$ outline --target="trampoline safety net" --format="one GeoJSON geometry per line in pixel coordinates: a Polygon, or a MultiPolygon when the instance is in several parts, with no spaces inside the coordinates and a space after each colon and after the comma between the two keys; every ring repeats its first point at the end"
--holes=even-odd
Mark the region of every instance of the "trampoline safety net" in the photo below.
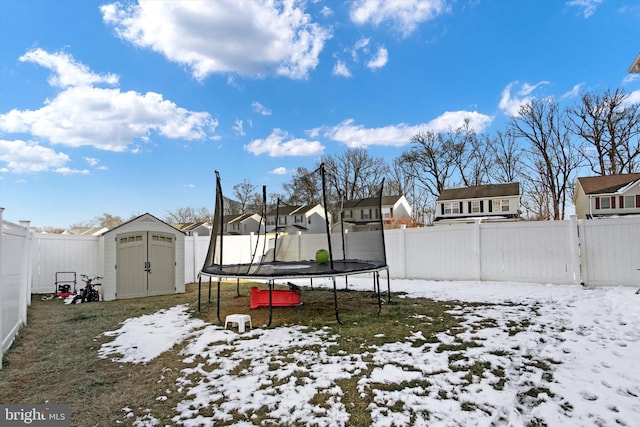
{"type": "Polygon", "coordinates": [[[230,237],[229,230],[225,229],[224,216],[225,208],[220,176],[216,170],[216,193],[211,236],[207,255],[200,274],[222,278],[262,278],[266,279],[344,276],[387,269],[383,224],[382,197],[384,181],[366,198],[345,201],[334,197],[332,208],[328,206],[327,187],[324,167],[322,164],[315,172],[322,183],[322,200],[315,206],[290,206],[278,200],[278,204],[267,211],[266,190],[263,186],[263,204],[256,233],[230,237]],[[326,261],[316,256],[317,250],[325,249],[329,255],[326,261]]]}

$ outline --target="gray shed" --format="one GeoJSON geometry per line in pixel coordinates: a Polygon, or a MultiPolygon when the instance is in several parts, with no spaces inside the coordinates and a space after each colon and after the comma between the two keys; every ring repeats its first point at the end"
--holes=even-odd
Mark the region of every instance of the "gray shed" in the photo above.
{"type": "Polygon", "coordinates": [[[146,213],[114,228],[103,234],[104,270],[102,285],[103,300],[109,300],[181,293],[185,292],[185,237],[184,233],[150,214],[146,213]]]}

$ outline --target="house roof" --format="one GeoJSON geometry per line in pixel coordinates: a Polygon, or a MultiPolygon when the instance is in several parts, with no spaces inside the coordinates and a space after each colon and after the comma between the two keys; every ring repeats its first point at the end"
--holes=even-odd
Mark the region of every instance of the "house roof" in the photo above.
{"type": "Polygon", "coordinates": [[[242,222],[256,214],[230,214],[232,215],[227,215],[223,216],[223,223],[225,223],[242,222]]]}
{"type": "Polygon", "coordinates": [[[189,222],[187,223],[182,223],[174,224],[173,226],[178,229],[182,231],[191,231],[196,229],[201,226],[206,226],[207,222],[189,222]]]}
{"type": "Polygon", "coordinates": [[[444,189],[436,201],[467,199],[474,199],[492,197],[517,196],[520,194],[520,187],[518,182],[511,182],[513,183],[496,184],[473,186],[458,188],[444,189]]]}
{"type": "Polygon", "coordinates": [[[593,194],[601,194],[614,193],[634,182],[640,180],[640,173],[633,173],[629,174],[623,174],[602,176],[584,177],[578,178],[578,181],[583,190],[586,195],[593,194]]]}
{"type": "Polygon", "coordinates": [[[305,214],[320,205],[283,205],[276,209],[275,208],[268,212],[266,216],[276,216],[276,210],[277,214],[281,216],[299,214],[305,214]]]}
{"type": "MultiPolygon", "coordinates": [[[[344,208],[353,209],[353,208],[364,207],[378,206],[378,197],[372,197],[368,198],[358,199],[349,200],[344,202],[344,208]]],[[[402,196],[400,195],[396,195],[394,196],[383,196],[381,199],[381,206],[391,206],[395,205],[402,196]]]]}
{"type": "Polygon", "coordinates": [[[100,235],[109,230],[108,228],[104,227],[74,227],[65,231],[63,234],[81,235],[96,236],[100,235]]]}

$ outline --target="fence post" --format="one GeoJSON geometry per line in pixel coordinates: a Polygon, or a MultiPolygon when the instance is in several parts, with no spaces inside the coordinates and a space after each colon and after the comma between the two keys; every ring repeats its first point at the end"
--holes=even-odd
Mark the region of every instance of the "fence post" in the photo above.
{"type": "Polygon", "coordinates": [[[19,283],[20,281],[19,315],[24,326],[27,322],[27,308],[30,304],[31,300],[29,281],[30,283],[29,272],[31,269],[31,243],[29,226],[31,221],[21,220],[20,225],[24,227],[24,238],[22,262],[19,283]]]}
{"type": "Polygon", "coordinates": [[[474,236],[474,247],[475,251],[474,255],[476,259],[475,262],[475,280],[481,281],[483,276],[482,271],[481,253],[482,249],[481,244],[481,225],[483,219],[479,218],[474,221],[474,228],[473,232],[474,236]]]}

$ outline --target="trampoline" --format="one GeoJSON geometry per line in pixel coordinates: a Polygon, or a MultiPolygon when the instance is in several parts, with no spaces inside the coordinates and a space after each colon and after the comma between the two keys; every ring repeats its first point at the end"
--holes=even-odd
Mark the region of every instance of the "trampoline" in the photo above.
{"type": "Polygon", "coordinates": [[[322,194],[321,202],[314,207],[304,206],[292,206],[278,200],[275,209],[267,210],[266,189],[263,185],[263,201],[258,232],[248,236],[232,236],[225,231],[223,220],[225,209],[220,174],[216,171],[216,191],[212,230],[207,255],[199,275],[198,292],[198,310],[201,311],[202,293],[202,277],[209,277],[209,294],[208,303],[211,303],[211,288],[213,278],[217,278],[217,319],[221,322],[220,313],[221,296],[220,288],[222,279],[236,279],[239,294],[239,279],[266,281],[270,295],[268,326],[271,326],[273,309],[272,298],[276,280],[310,279],[312,284],[313,278],[331,278],[333,285],[335,318],[342,325],[339,314],[336,277],[344,277],[348,288],[348,276],[372,273],[373,288],[378,300],[377,314],[381,312],[382,302],[380,282],[380,272],[387,271],[387,299],[390,300],[390,284],[385,246],[382,207],[382,199],[384,180],[374,188],[370,197],[348,202],[349,209],[344,208],[344,200],[339,194],[328,197],[324,164],[309,174],[317,174],[314,178],[321,180],[322,194]],[[318,249],[327,249],[329,256],[328,262],[317,262],[314,255],[318,249]],[[338,219],[332,222],[331,210],[338,219]],[[331,199],[333,209],[328,208],[331,199]]]}

